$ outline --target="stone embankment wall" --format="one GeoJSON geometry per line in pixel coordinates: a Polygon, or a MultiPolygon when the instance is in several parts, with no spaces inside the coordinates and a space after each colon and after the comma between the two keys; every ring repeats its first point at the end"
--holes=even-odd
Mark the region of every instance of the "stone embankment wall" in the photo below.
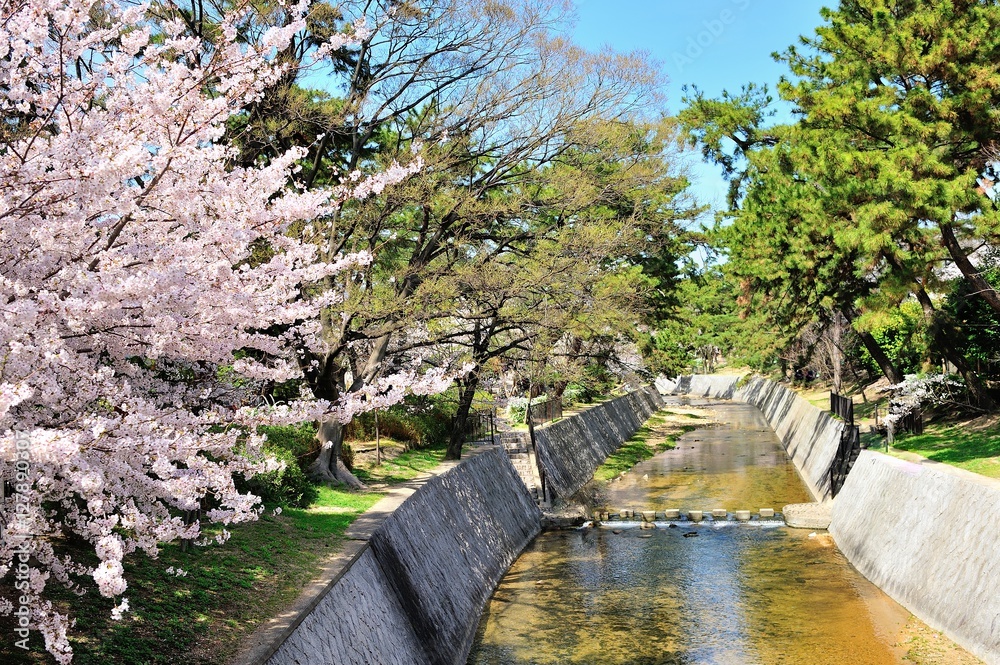
{"type": "Polygon", "coordinates": [[[1000,665],[1000,551],[1000,522],[993,517],[1000,512],[1000,482],[934,462],[912,463],[871,451],[862,451],[833,505],[831,532],[839,548],[861,573],[933,628],[941,631],[991,665],[1000,665]]]}
{"type": "Polygon", "coordinates": [[[763,378],[754,378],[739,386],[740,377],[705,375],[681,376],[674,382],[660,382],[660,389],[672,394],[728,399],[751,404],[761,410],[771,428],[775,431],[811,493],[818,502],[831,499],[830,470],[838,449],[844,424],[785,387],[763,378]]]}
{"type": "Polygon", "coordinates": [[[664,405],[659,393],[651,387],[646,387],[604,403],[535,431],[537,457],[545,476],[546,487],[552,496],[565,498],[571,496],[593,477],[595,471],[622,443],[630,438],[654,412],[664,405]]]}
{"type": "Polygon", "coordinates": [[[494,448],[475,455],[446,473],[427,482],[378,527],[354,561],[270,657],[267,665],[309,664],[314,665],[437,665],[447,663],[464,663],[471,648],[479,616],[496,585],[518,555],[540,530],[541,513],[501,448],[494,448]]]}

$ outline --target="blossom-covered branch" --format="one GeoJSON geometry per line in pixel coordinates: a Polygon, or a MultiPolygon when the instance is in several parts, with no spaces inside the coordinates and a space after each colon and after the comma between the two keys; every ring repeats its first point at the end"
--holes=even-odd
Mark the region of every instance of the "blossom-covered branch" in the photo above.
{"type": "MultiPolygon", "coordinates": [[[[339,190],[306,190],[292,186],[303,151],[295,148],[255,168],[233,166],[233,151],[222,142],[227,123],[287,71],[274,58],[305,25],[306,2],[285,9],[288,19],[249,44],[239,37],[251,5],[238,3],[222,17],[212,43],[189,34],[180,18],[150,21],[146,7],[108,0],[3,0],[0,11],[0,103],[5,123],[0,132],[0,358],[0,479],[18,490],[0,503],[5,538],[0,545],[0,578],[10,581],[23,563],[32,625],[43,633],[47,648],[60,663],[70,662],[69,619],[44,598],[51,581],[81,589],[92,582],[103,596],[118,598],[114,619],[128,609],[122,559],[138,549],[155,558],[160,544],[179,538],[200,541],[201,523],[185,511],[203,511],[209,520],[227,525],[257,518],[261,510],[257,497],[237,491],[233,474],[249,477],[274,468],[253,428],[217,427],[247,420],[238,385],[222,366],[245,379],[282,380],[302,375],[287,340],[314,337],[317,311],[337,306],[338,294],[327,292],[312,302],[302,287],[371,260],[363,253],[325,262],[311,245],[285,233],[292,222],[323,220],[348,196],[369,196],[410,175],[420,164],[399,166],[339,190]],[[91,544],[100,563],[93,567],[78,564],[61,546],[70,534],[91,544]],[[264,360],[233,361],[237,351],[251,351],[264,360]],[[276,328],[289,331],[283,337],[262,333],[276,328]],[[253,250],[267,246],[264,259],[253,250]]],[[[288,405],[287,412],[324,418],[363,409],[366,405],[313,402],[288,405]]],[[[398,377],[393,390],[424,389],[426,382],[415,376],[398,377]]],[[[317,52],[318,57],[349,45],[356,36],[345,33],[317,52]]],[[[12,602],[3,600],[0,613],[11,613],[12,602]]]]}

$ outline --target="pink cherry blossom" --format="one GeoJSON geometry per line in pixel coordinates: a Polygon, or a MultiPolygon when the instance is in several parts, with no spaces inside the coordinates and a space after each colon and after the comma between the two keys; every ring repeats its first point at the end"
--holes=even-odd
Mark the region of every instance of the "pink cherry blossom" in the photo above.
{"type": "MultiPolygon", "coordinates": [[[[300,287],[370,263],[370,254],[345,255],[332,264],[319,260],[314,246],[285,233],[291,223],[307,220],[322,224],[346,198],[376,195],[420,168],[419,159],[323,192],[288,187],[304,150],[292,150],[255,169],[231,166],[232,151],[222,142],[227,122],[285,72],[271,60],[303,27],[307,1],[285,9],[292,20],[266,31],[255,44],[238,41],[239,25],[250,3],[227,10],[213,45],[186,34],[181,21],[149,22],[145,7],[106,0],[3,0],[0,7],[0,108],[8,122],[0,139],[0,456],[0,480],[17,489],[0,501],[0,517],[6,536],[0,546],[0,576],[16,575],[20,548],[28,547],[31,620],[58,663],[72,660],[67,634],[72,622],[43,597],[51,582],[120,599],[111,616],[118,620],[128,608],[122,561],[138,549],[155,558],[161,543],[182,539],[207,544],[194,511],[223,526],[256,519],[263,510],[257,497],[236,491],[234,473],[250,476],[276,467],[262,452],[256,424],[336,417],[345,420],[362,410],[396,403],[407,391],[428,392],[445,388],[451,375],[408,370],[385,378],[366,395],[338,404],[306,399],[281,406],[248,406],[238,380],[287,380],[301,375],[290,339],[319,346],[317,312],[338,306],[342,295],[327,291],[309,300],[300,287]],[[101,563],[91,569],[56,549],[57,536],[71,533],[89,542],[101,563]],[[252,244],[269,243],[275,255],[263,263],[250,262],[252,244]],[[234,351],[259,350],[261,359],[234,360],[234,351]],[[291,331],[283,338],[257,332],[277,326],[291,331]],[[101,9],[107,18],[99,26],[89,22],[101,9]],[[245,429],[212,429],[233,422],[245,429]]],[[[315,53],[319,58],[366,33],[361,23],[315,53]]],[[[19,600],[0,598],[0,613],[10,614],[19,600]]]]}

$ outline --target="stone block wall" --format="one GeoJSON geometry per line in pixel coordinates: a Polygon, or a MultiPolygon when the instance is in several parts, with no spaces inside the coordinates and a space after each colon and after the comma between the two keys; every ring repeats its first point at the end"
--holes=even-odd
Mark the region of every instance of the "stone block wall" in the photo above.
{"type": "Polygon", "coordinates": [[[1000,482],[942,464],[908,462],[871,451],[863,451],[833,504],[833,514],[830,530],[839,548],[860,572],[930,626],[941,631],[991,665],[1000,665],[1000,550],[1000,522],[994,516],[1000,513],[1000,482]]]}
{"type": "Polygon", "coordinates": [[[653,387],[646,387],[592,408],[535,431],[537,458],[544,472],[546,485],[552,496],[565,498],[571,496],[593,477],[595,471],[622,443],[630,438],[654,412],[664,405],[660,395],[653,387]]]}
{"type": "Polygon", "coordinates": [[[377,528],[357,558],[268,660],[268,665],[371,665],[435,665],[464,663],[471,648],[479,616],[496,585],[517,556],[539,531],[541,514],[502,449],[494,448],[475,455],[422,487],[377,528]]]}

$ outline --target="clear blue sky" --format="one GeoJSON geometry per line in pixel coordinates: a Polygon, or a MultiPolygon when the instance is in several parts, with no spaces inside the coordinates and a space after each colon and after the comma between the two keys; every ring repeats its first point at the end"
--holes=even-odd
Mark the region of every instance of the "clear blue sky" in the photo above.
{"type": "MultiPolygon", "coordinates": [[[[619,51],[646,50],[660,63],[669,80],[667,91],[669,112],[679,111],[682,85],[694,84],[711,96],[717,96],[724,88],[735,92],[746,82],[765,83],[773,91],[779,78],[788,72],[786,66],[773,60],[771,54],[798,43],[799,35],[811,35],[822,22],[819,8],[838,4],[835,0],[576,0],[578,20],[574,41],[592,50],[607,44],[619,51]]],[[[727,188],[716,167],[698,165],[694,169],[694,191],[702,202],[722,205],[727,188]]]]}

